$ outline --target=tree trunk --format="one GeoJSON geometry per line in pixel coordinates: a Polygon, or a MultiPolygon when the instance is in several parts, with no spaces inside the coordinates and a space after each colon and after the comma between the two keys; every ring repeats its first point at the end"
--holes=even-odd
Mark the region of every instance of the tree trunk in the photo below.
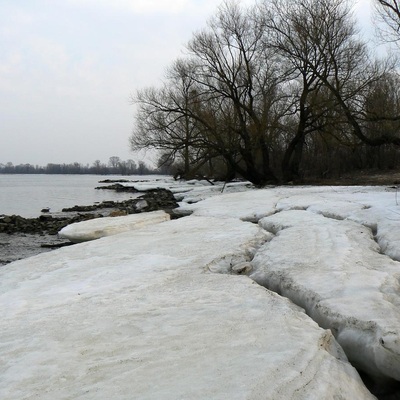
{"type": "Polygon", "coordinates": [[[305,137],[304,131],[298,131],[296,135],[292,140],[289,145],[284,155],[281,166],[283,178],[284,182],[288,182],[298,180],[300,177],[300,167],[304,145],[305,137]]]}
{"type": "Polygon", "coordinates": [[[297,180],[301,177],[299,171],[302,157],[306,133],[305,134],[309,111],[306,106],[306,102],[309,91],[307,83],[306,76],[304,76],[303,83],[304,87],[300,99],[300,105],[299,103],[300,110],[299,121],[296,134],[289,144],[283,158],[281,166],[282,169],[283,179],[286,182],[297,180]]]}

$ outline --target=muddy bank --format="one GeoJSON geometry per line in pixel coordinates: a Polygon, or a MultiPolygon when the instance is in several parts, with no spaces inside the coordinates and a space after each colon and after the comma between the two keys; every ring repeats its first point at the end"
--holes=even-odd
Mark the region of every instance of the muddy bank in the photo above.
{"type": "Polygon", "coordinates": [[[57,235],[41,234],[32,234],[18,233],[12,234],[0,233],[0,266],[18,260],[30,257],[42,253],[50,251],[53,249],[61,247],[64,245],[70,245],[71,243],[57,237],[57,235]]]}

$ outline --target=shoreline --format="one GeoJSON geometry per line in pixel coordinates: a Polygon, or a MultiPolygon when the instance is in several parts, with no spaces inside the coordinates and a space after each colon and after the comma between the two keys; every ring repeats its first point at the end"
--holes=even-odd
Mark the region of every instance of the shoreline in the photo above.
{"type": "MultiPolygon", "coordinates": [[[[64,246],[72,244],[65,240],[58,238],[57,233],[64,227],[72,223],[102,217],[127,215],[135,213],[163,210],[170,214],[172,219],[182,216],[172,211],[180,206],[177,202],[183,199],[182,193],[188,191],[184,188],[180,193],[168,189],[155,187],[143,189],[136,189],[134,184],[142,181],[128,181],[121,179],[106,179],[96,183],[108,185],[94,187],[98,190],[108,190],[116,192],[126,192],[132,194],[138,194],[136,198],[121,201],[115,200],[104,201],[90,205],[75,206],[67,208],[63,208],[61,212],[47,212],[43,209],[40,217],[28,218],[16,215],[0,215],[0,267],[14,261],[23,259],[64,246]],[[9,223],[4,223],[4,219],[10,219],[9,223]],[[128,182],[133,186],[124,186],[128,182]]],[[[397,191],[399,189],[400,171],[360,171],[356,174],[344,176],[336,180],[326,179],[305,182],[301,184],[279,185],[283,187],[316,186],[386,186],[397,191]]],[[[184,186],[194,187],[192,181],[185,181],[184,186]]],[[[188,202],[198,201],[189,195],[188,202]]],[[[214,191],[219,186],[213,186],[214,191]]]]}
{"type": "MultiPolygon", "coordinates": [[[[171,191],[166,189],[160,189],[137,190],[132,187],[126,187],[126,191],[141,193],[137,198],[121,201],[107,201],[97,204],[64,208],[61,213],[44,212],[38,218],[26,218],[16,215],[0,215],[0,267],[7,264],[62,247],[75,244],[67,240],[59,238],[58,233],[62,228],[73,223],[99,218],[113,216],[119,216],[159,210],[163,210],[172,214],[172,210],[179,207],[171,191]]],[[[123,191],[122,185],[113,184],[113,186],[101,187],[101,189],[123,191]]]]}

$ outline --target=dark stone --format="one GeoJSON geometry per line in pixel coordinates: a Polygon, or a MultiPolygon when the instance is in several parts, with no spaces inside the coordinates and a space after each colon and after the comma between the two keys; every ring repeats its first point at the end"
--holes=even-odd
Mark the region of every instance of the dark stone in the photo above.
{"type": "Polygon", "coordinates": [[[75,205],[74,207],[68,208],[64,208],[63,207],[62,212],[85,212],[94,211],[98,208],[97,207],[96,205],[86,206],[81,206],[75,205]]]}
{"type": "Polygon", "coordinates": [[[174,196],[171,191],[164,189],[152,189],[148,190],[136,200],[140,199],[144,200],[148,203],[148,207],[147,207],[142,211],[154,211],[162,209],[165,210],[171,210],[178,207],[178,205],[174,196]]]}
{"type": "Polygon", "coordinates": [[[98,182],[101,183],[116,183],[123,182],[121,183],[133,182],[125,179],[111,180],[113,179],[106,179],[98,182]]]}
{"type": "Polygon", "coordinates": [[[99,217],[99,215],[89,214],[79,214],[68,217],[68,216],[56,218],[50,215],[42,215],[37,218],[23,218],[23,217],[14,215],[10,216],[6,216],[0,219],[0,232],[4,232],[10,234],[18,233],[41,234],[45,233],[55,235],[65,226],[72,223],[99,217]]]}
{"type": "Polygon", "coordinates": [[[61,243],[55,243],[41,244],[40,247],[43,248],[48,248],[52,249],[59,248],[72,245],[75,243],[69,242],[63,242],[61,243]]]}
{"type": "MultiPolygon", "coordinates": [[[[178,205],[174,196],[170,190],[159,188],[161,189],[152,189],[140,192],[144,194],[134,199],[130,199],[118,202],[119,201],[104,201],[100,203],[89,206],[79,206],[77,205],[71,208],[64,208],[62,212],[82,212],[101,211],[109,209],[121,211],[127,214],[160,210],[171,210],[178,207],[178,205]],[[139,202],[143,203],[144,199],[147,203],[147,207],[137,206],[139,202]]],[[[119,191],[119,189],[115,189],[113,190],[119,191]]],[[[136,189],[132,188],[137,193],[136,189]]]]}
{"type": "Polygon", "coordinates": [[[49,221],[53,219],[54,218],[50,215],[42,215],[38,218],[40,222],[41,221],[49,221]]]}
{"type": "Polygon", "coordinates": [[[117,192],[124,192],[137,193],[140,191],[135,188],[136,187],[130,186],[126,186],[119,184],[121,183],[117,183],[112,185],[106,186],[100,186],[95,188],[95,189],[106,190],[114,190],[117,192]]]}
{"type": "Polygon", "coordinates": [[[12,221],[11,217],[8,216],[4,216],[1,221],[1,222],[6,224],[11,223],[11,219],[12,221]]]}

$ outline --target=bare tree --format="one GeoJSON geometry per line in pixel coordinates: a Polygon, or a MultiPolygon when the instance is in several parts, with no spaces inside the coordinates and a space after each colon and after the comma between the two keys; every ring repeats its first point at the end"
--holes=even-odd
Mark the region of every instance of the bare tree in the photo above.
{"type": "Polygon", "coordinates": [[[111,168],[117,168],[121,160],[120,157],[116,156],[111,156],[108,163],[111,168]]]}
{"type": "MultiPolygon", "coordinates": [[[[365,120],[371,117],[364,111],[365,97],[369,93],[369,88],[385,76],[393,67],[389,60],[382,62],[371,60],[365,44],[358,37],[356,26],[351,16],[349,7],[345,0],[302,0],[299,4],[303,12],[304,22],[300,19],[296,21],[302,33],[302,43],[306,43],[316,56],[305,60],[309,69],[322,83],[324,87],[328,89],[334,98],[335,102],[345,117],[353,135],[360,142],[372,146],[378,146],[389,143],[400,145],[400,135],[384,134],[378,137],[370,137],[365,129],[365,120]],[[308,21],[312,22],[309,26],[308,21]]],[[[376,119],[398,119],[398,115],[374,117],[376,119]]],[[[280,3],[285,0],[276,0],[280,3]]]]}
{"type": "Polygon", "coordinates": [[[96,173],[100,173],[101,167],[102,167],[101,162],[101,161],[97,159],[93,163],[93,169],[94,169],[96,173]]]}
{"type": "Polygon", "coordinates": [[[222,157],[230,169],[256,184],[264,184],[271,181],[276,181],[276,176],[270,166],[270,156],[271,128],[276,118],[277,89],[282,80],[275,55],[265,48],[263,40],[263,27],[255,16],[254,9],[243,10],[237,3],[224,3],[214,18],[210,20],[206,29],[195,34],[188,45],[189,55],[187,62],[175,64],[175,75],[162,90],[147,90],[138,94],[139,110],[136,132],[131,139],[131,146],[154,146],[170,152],[173,157],[179,151],[186,163],[190,161],[188,153],[199,162],[205,162],[217,157],[222,157]],[[196,151],[189,152],[189,148],[196,151]]]}
{"type": "MultiPolygon", "coordinates": [[[[365,98],[364,112],[366,116],[365,130],[369,138],[395,137],[399,137],[400,127],[400,118],[392,117],[400,114],[400,78],[398,74],[394,73],[388,73],[372,85],[370,85],[368,93],[365,98]]],[[[394,167],[393,157],[394,151],[387,143],[380,146],[370,146],[366,149],[367,157],[367,166],[381,168],[394,167]]]]}
{"type": "Polygon", "coordinates": [[[400,120],[399,109],[392,101],[386,108],[378,107],[384,89],[391,82],[393,63],[386,61],[378,62],[372,59],[365,43],[360,39],[347,0],[266,0],[260,5],[244,9],[234,2],[225,2],[203,30],[196,33],[188,44],[186,58],[176,61],[170,69],[163,87],[145,89],[138,92],[134,100],[138,105],[136,124],[130,140],[133,149],[154,148],[162,151],[162,163],[169,165],[174,162],[182,165],[182,175],[188,177],[206,166],[211,170],[217,165],[231,177],[237,174],[258,185],[274,182],[281,177],[286,181],[301,178],[304,153],[310,158],[315,157],[317,149],[324,149],[332,154],[339,154],[337,147],[343,146],[351,149],[368,146],[400,145],[400,135],[397,129],[400,120]]]}
{"type": "Polygon", "coordinates": [[[135,173],[137,168],[135,160],[129,159],[126,161],[126,165],[128,174],[133,174],[135,173]]]}
{"type": "Polygon", "coordinates": [[[391,42],[400,42],[400,1],[396,0],[375,0],[375,3],[377,14],[383,24],[379,25],[381,36],[384,41],[391,42]]]}
{"type": "Polygon", "coordinates": [[[332,114],[332,110],[336,105],[331,96],[327,96],[324,90],[324,84],[320,77],[329,67],[324,61],[326,46],[338,33],[336,25],[330,19],[337,2],[319,1],[303,1],[295,2],[288,0],[273,0],[263,4],[259,14],[265,26],[265,45],[281,55],[288,72],[287,96],[292,98],[290,112],[292,124],[284,124],[287,132],[284,155],[282,161],[282,172],[284,180],[289,181],[300,177],[300,165],[306,140],[306,136],[314,132],[323,130],[331,122],[328,116],[332,114]],[[320,47],[314,43],[322,43],[320,47]]]}
{"type": "Polygon", "coordinates": [[[200,96],[206,100],[196,114],[209,125],[208,131],[210,143],[236,172],[256,184],[264,184],[271,181],[276,181],[276,176],[270,165],[271,128],[276,121],[279,84],[284,80],[278,67],[278,61],[274,54],[265,47],[263,39],[264,28],[256,17],[255,9],[242,10],[237,3],[224,3],[215,18],[210,21],[207,29],[195,34],[188,47],[195,64],[193,78],[199,87],[200,96]]]}
{"type": "Polygon", "coordinates": [[[139,108],[136,117],[136,125],[130,140],[131,148],[137,150],[148,148],[154,148],[162,151],[164,163],[183,162],[182,176],[188,177],[203,165],[207,160],[206,152],[201,151],[203,142],[201,135],[201,127],[198,121],[192,117],[195,105],[198,101],[197,96],[196,85],[190,74],[191,63],[178,59],[169,70],[168,79],[162,89],[151,88],[139,91],[133,101],[137,103],[139,108]]]}

